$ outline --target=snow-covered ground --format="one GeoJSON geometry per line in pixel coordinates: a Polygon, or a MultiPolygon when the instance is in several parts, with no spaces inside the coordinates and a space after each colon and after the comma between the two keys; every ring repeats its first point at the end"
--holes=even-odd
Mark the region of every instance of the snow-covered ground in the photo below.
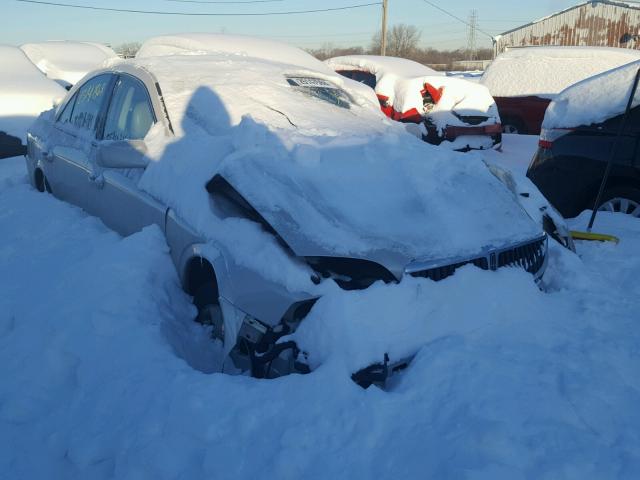
{"type": "MultiPolygon", "coordinates": [[[[318,302],[299,337],[319,334],[328,345],[313,374],[263,381],[208,372],[211,350],[206,331],[190,320],[195,315],[188,296],[182,292],[161,232],[153,227],[123,239],[76,208],[33,190],[27,183],[23,158],[0,161],[0,479],[97,479],[306,478],[631,479],[640,477],[640,330],[638,324],[640,301],[639,222],[614,214],[600,214],[595,227],[621,237],[621,244],[578,243],[578,256],[553,245],[544,291],[539,290],[529,275],[519,270],[481,271],[469,265],[442,282],[411,278],[397,285],[376,285],[363,292],[333,292],[318,302]],[[375,333],[400,329],[412,329],[424,342],[410,368],[394,381],[388,391],[359,389],[349,378],[352,349],[361,344],[385,344],[375,333]],[[338,338],[331,329],[340,326],[347,336],[338,338]]],[[[506,136],[504,150],[507,158],[531,157],[533,145],[517,147],[513,143],[534,141],[506,136]]],[[[586,217],[571,222],[582,226],[586,217]]]]}

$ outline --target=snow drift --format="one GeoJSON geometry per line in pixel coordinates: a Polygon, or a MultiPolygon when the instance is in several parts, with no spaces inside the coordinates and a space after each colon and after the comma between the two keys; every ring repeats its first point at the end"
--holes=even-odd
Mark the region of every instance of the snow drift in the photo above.
{"type": "Polygon", "coordinates": [[[16,47],[0,45],[0,130],[25,140],[27,129],[30,125],[41,112],[51,109],[56,101],[62,99],[66,93],[64,89],[44,76],[31,62],[20,49],[16,47]]]}
{"type": "Polygon", "coordinates": [[[640,425],[639,334],[637,327],[639,264],[635,254],[640,231],[637,222],[612,214],[599,215],[596,226],[620,235],[622,244],[579,244],[581,258],[554,248],[548,278],[550,293],[539,292],[528,275],[516,269],[485,273],[469,266],[439,284],[425,279],[325,297],[300,334],[300,340],[328,346],[314,358],[323,364],[313,374],[266,381],[203,372],[196,367],[207,361],[208,331],[194,324],[190,299],[182,292],[160,232],[152,228],[122,239],[79,210],[27,186],[23,160],[0,162],[0,272],[0,446],[0,469],[7,478],[121,479],[380,478],[467,478],[516,479],[637,478],[640,474],[640,425]],[[349,378],[349,363],[376,345],[386,347],[390,338],[401,338],[422,348],[410,367],[387,392],[360,389],[349,378]],[[335,343],[330,326],[344,326],[352,334],[335,343]]]}

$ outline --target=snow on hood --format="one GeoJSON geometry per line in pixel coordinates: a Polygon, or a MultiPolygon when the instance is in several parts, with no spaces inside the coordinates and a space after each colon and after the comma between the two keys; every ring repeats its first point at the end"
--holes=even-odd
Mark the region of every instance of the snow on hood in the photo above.
{"type": "Polygon", "coordinates": [[[18,47],[0,45],[0,130],[24,139],[28,127],[41,112],[52,108],[55,102],[65,96],[66,91],[54,82],[46,78],[32,63],[18,47]]]}
{"type": "Polygon", "coordinates": [[[242,145],[253,144],[254,148],[239,151],[222,162],[220,171],[281,235],[298,255],[323,255],[374,259],[395,273],[413,260],[442,258],[475,254],[483,247],[503,245],[511,241],[528,239],[540,232],[504,188],[480,162],[471,162],[463,156],[452,156],[415,138],[394,133],[360,136],[345,134],[329,141],[284,135],[291,148],[257,147],[262,127],[246,121],[239,132],[242,145]]]}
{"type": "MultiPolygon", "coordinates": [[[[568,128],[599,123],[617,115],[624,113],[633,85],[635,76],[640,66],[640,60],[581,81],[560,93],[547,109],[542,127],[546,129],[557,128],[568,128]]],[[[640,103],[640,87],[634,98],[632,106],[636,108],[640,103]]]]}
{"type": "Polygon", "coordinates": [[[460,78],[449,77],[416,62],[400,58],[359,55],[336,57],[325,62],[335,71],[356,69],[376,75],[376,94],[385,98],[397,113],[404,114],[413,110],[427,117],[441,132],[447,125],[456,126],[466,126],[465,122],[452,113],[464,116],[484,116],[488,119],[480,125],[497,123],[499,116],[494,101],[486,87],[460,78]],[[425,112],[422,92],[425,88],[425,84],[429,84],[436,90],[442,89],[442,96],[431,112],[425,112]]]}
{"type": "Polygon", "coordinates": [[[640,59],[640,52],[632,49],[601,47],[530,47],[511,49],[499,55],[486,70],[481,80],[494,97],[535,96],[552,99],[564,89],[586,78],[625,64],[640,59]]]}
{"type": "Polygon", "coordinates": [[[66,85],[74,85],[89,72],[102,66],[105,61],[117,57],[112,49],[103,45],[95,43],[68,41],[50,41],[38,43],[27,43],[20,47],[36,66],[49,78],[60,82],[66,85]]]}
{"type": "MultiPolygon", "coordinates": [[[[336,81],[340,79],[284,65],[249,58],[239,59],[223,55],[180,55],[161,58],[138,58],[135,63],[151,71],[159,81],[178,138],[170,144],[154,133],[148,140],[153,161],[146,170],[140,182],[142,188],[176,208],[177,213],[202,233],[218,236],[223,229],[208,208],[209,198],[204,186],[215,174],[221,174],[263,215],[299,255],[327,255],[366,258],[374,257],[395,273],[413,259],[436,258],[475,253],[482,247],[527,239],[539,234],[539,229],[520,208],[509,193],[482,163],[430,146],[407,133],[401,124],[390,121],[367,102],[343,108],[296,90],[287,82],[286,75],[299,74],[336,81]]],[[[248,235],[240,235],[235,223],[236,233],[228,237],[229,242],[245,241],[248,235]]],[[[255,258],[254,250],[245,254],[255,258]]]]}

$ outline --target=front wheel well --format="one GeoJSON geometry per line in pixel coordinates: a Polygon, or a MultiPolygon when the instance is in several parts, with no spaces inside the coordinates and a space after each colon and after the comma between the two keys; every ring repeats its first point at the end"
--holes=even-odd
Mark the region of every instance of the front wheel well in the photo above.
{"type": "Polygon", "coordinates": [[[202,257],[197,256],[191,258],[187,263],[184,276],[184,288],[187,293],[193,296],[198,290],[202,286],[206,284],[213,284],[215,288],[216,299],[218,292],[218,283],[214,268],[208,260],[202,257]]]}
{"type": "Polygon", "coordinates": [[[36,189],[40,192],[44,192],[46,188],[46,183],[44,174],[42,170],[43,169],[37,168],[34,173],[34,181],[36,189]]]}

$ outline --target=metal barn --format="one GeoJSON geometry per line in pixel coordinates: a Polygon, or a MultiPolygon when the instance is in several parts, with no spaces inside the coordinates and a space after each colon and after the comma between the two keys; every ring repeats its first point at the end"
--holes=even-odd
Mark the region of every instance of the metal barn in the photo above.
{"type": "Polygon", "coordinates": [[[511,47],[536,46],[605,46],[640,49],[640,2],[625,2],[609,0],[593,0],[574,6],[531,23],[506,32],[494,38],[494,45],[495,53],[499,54],[511,47]]]}

